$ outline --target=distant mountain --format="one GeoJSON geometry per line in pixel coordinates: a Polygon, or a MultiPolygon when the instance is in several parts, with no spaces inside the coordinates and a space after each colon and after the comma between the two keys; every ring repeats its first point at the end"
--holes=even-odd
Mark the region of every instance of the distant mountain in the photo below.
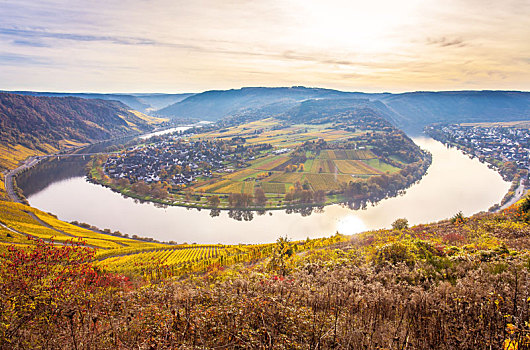
{"type": "Polygon", "coordinates": [[[159,109],[163,108],[180,101],[192,95],[188,93],[182,94],[160,94],[156,93],[116,94],[86,93],[73,93],[51,92],[21,91],[3,91],[8,93],[12,93],[20,95],[56,97],[76,97],[88,99],[95,99],[119,101],[133,109],[145,113],[151,113],[159,109]]]}
{"type": "Polygon", "coordinates": [[[188,117],[212,121],[231,116],[243,116],[248,115],[254,118],[272,116],[289,116],[307,120],[310,114],[314,117],[323,113],[338,113],[349,108],[369,107],[400,127],[408,129],[422,129],[425,125],[437,122],[455,122],[530,119],[530,92],[492,91],[419,92],[404,93],[400,94],[347,92],[326,89],[297,87],[290,88],[248,88],[220,91],[208,91],[194,95],[158,111],[158,115],[170,117],[188,117]]]}
{"type": "Polygon", "coordinates": [[[271,88],[261,87],[252,87],[228,90],[212,90],[197,94],[161,94],[157,93],[111,94],[32,92],[26,91],[18,92],[19,94],[35,96],[71,96],[92,99],[114,100],[119,101],[134,109],[150,115],[173,118],[187,118],[214,121],[227,117],[239,117],[242,121],[267,117],[293,117],[295,112],[297,119],[309,119],[301,114],[312,115],[343,112],[349,108],[370,108],[386,118],[397,126],[407,130],[421,130],[426,125],[437,122],[504,121],[530,119],[530,93],[511,91],[467,91],[391,93],[375,93],[347,92],[329,89],[296,86],[271,88]]]}
{"type": "MultiPolygon", "coordinates": [[[[158,115],[170,117],[182,117],[197,118],[203,120],[217,120],[227,116],[249,112],[254,112],[266,107],[279,107],[285,106],[290,109],[294,104],[299,103],[308,99],[327,98],[344,98],[348,97],[357,98],[369,97],[374,94],[369,94],[354,92],[345,92],[327,89],[299,87],[284,87],[276,88],[250,87],[246,88],[221,91],[213,90],[194,95],[172,105],[158,111],[158,115]]],[[[280,113],[286,110],[282,108],[279,108],[276,112],[280,113]]]]}
{"type": "Polygon", "coordinates": [[[313,121],[324,118],[349,114],[351,111],[370,110],[375,114],[395,124],[399,121],[399,116],[388,108],[385,104],[378,100],[362,99],[356,99],[350,98],[348,99],[314,99],[303,101],[279,116],[282,119],[287,119],[294,122],[301,123],[313,121]]]}
{"type": "Polygon", "coordinates": [[[387,105],[389,109],[399,115],[399,125],[417,125],[422,126],[437,122],[452,122],[491,121],[504,121],[530,119],[530,92],[502,91],[455,91],[453,92],[417,92],[387,95],[382,97],[380,101],[387,105]]]}
{"type": "Polygon", "coordinates": [[[152,130],[154,125],[164,120],[147,116],[139,112],[132,110],[121,102],[79,98],[75,97],[39,97],[6,93],[0,93],[0,143],[14,145],[20,144],[31,149],[46,150],[45,144],[58,148],[65,142],[71,141],[78,142],[91,142],[132,133],[152,130]]]}
{"type": "Polygon", "coordinates": [[[162,109],[171,105],[179,102],[195,94],[192,93],[171,94],[154,93],[152,94],[130,94],[135,97],[142,103],[149,106],[146,110],[146,112],[151,113],[156,113],[157,110],[162,109]]]}

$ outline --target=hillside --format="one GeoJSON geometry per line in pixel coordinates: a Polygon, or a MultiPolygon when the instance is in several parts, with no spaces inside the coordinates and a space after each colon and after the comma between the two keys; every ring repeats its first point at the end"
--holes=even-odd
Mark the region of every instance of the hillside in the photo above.
{"type": "Polygon", "coordinates": [[[312,104],[322,110],[325,107],[335,111],[341,106],[346,109],[350,105],[358,106],[361,99],[365,105],[377,110],[399,127],[420,130],[426,125],[436,122],[495,121],[503,121],[527,119],[530,114],[530,93],[512,91],[465,91],[443,92],[413,92],[400,94],[347,92],[325,89],[298,87],[290,88],[249,88],[221,91],[207,91],[190,97],[158,111],[159,115],[170,117],[190,117],[205,120],[216,120],[230,116],[276,117],[287,116],[306,109],[312,104]]]}
{"type": "Polygon", "coordinates": [[[162,122],[163,120],[145,116],[138,112],[130,110],[126,105],[116,101],[90,100],[72,97],[55,98],[26,96],[4,93],[0,93],[0,145],[19,145],[41,151],[47,151],[46,145],[59,148],[67,141],[72,141],[76,143],[86,143],[123,135],[133,132],[138,132],[151,130],[154,124],[162,122]]]}
{"type": "MultiPolygon", "coordinates": [[[[494,349],[517,350],[530,348],[530,253],[530,198],[498,214],[481,213],[468,218],[457,212],[453,218],[436,223],[408,227],[406,220],[396,220],[393,229],[370,231],[353,236],[336,235],[326,238],[291,242],[281,237],[276,243],[256,245],[195,245],[156,242],[92,227],[88,224],[63,222],[52,215],[26,205],[9,201],[0,178],[0,349],[55,348],[223,348],[318,349],[344,348],[363,349],[494,349]]],[[[71,97],[40,97],[0,94],[0,166],[10,169],[30,155],[54,152],[58,149],[152,128],[159,120],[131,110],[118,101],[88,100],[71,97]]],[[[286,141],[274,135],[291,131],[290,141],[309,133],[322,136],[318,128],[353,120],[359,122],[335,132],[334,136],[366,127],[393,128],[383,117],[398,124],[406,120],[397,110],[419,96],[408,95],[387,103],[370,97],[345,98],[340,94],[333,99],[302,99],[300,90],[289,99],[263,105],[251,113],[278,110],[277,120],[283,125],[267,130],[267,120],[237,128],[226,126],[227,138],[251,144],[265,135],[270,143],[286,141]],[[317,124],[289,131],[283,123],[305,123],[309,120],[317,124]]],[[[345,164],[343,157],[353,149],[328,149],[312,161],[321,163],[323,176],[327,170],[323,164],[345,164]]],[[[515,117],[515,111],[525,111],[524,103],[506,103],[505,112],[515,117]]],[[[431,102],[426,99],[417,103],[418,112],[431,102]]],[[[367,150],[353,153],[359,158],[367,158],[367,150]]],[[[280,176],[301,176],[304,172],[287,173],[280,176]]],[[[217,139],[220,135],[206,128],[217,139]]],[[[516,95],[520,102],[526,94],[516,95]]],[[[472,98],[469,106],[479,103],[472,98]]],[[[381,138],[392,144],[392,138],[381,138]]]]}
{"type": "Polygon", "coordinates": [[[278,117],[292,114],[295,110],[304,110],[308,103],[328,100],[327,104],[334,109],[341,105],[345,107],[349,104],[358,105],[360,100],[364,100],[366,105],[377,110],[399,127],[417,131],[429,124],[441,122],[509,121],[527,119],[530,114],[530,93],[514,91],[471,91],[411,92],[398,94],[350,92],[318,88],[310,88],[298,86],[273,88],[255,87],[227,90],[214,90],[196,94],[132,93],[128,94],[65,93],[24,91],[12,92],[23,95],[57,97],[75,97],[119,101],[138,111],[163,117],[186,118],[215,121],[229,116],[245,116],[255,118],[278,117]]]}
{"type": "Polygon", "coordinates": [[[254,208],[276,210],[286,208],[320,206],[336,203],[350,203],[354,206],[398,195],[398,191],[408,187],[421,178],[431,163],[431,156],[424,152],[405,135],[371,109],[355,107],[348,105],[339,110],[331,110],[327,114],[316,108],[314,114],[304,110],[288,121],[268,118],[229,127],[198,128],[191,136],[176,139],[170,134],[137,145],[132,149],[93,161],[89,173],[90,179],[125,195],[168,205],[215,209],[228,209],[254,208]]]}
{"type": "Polygon", "coordinates": [[[280,118],[298,122],[314,122],[318,120],[325,120],[327,119],[335,121],[337,116],[348,116],[348,118],[355,118],[354,115],[368,115],[385,119],[393,124],[399,123],[400,116],[396,114],[383,103],[377,100],[365,99],[358,99],[347,98],[343,99],[312,99],[301,102],[283,113],[280,118]]]}
{"type": "Polygon", "coordinates": [[[418,125],[422,126],[438,122],[469,122],[525,120],[530,116],[530,93],[526,92],[506,91],[456,91],[452,92],[418,92],[390,95],[384,96],[381,100],[390,109],[401,117],[400,124],[413,126],[418,125]]]}
{"type": "Polygon", "coordinates": [[[141,102],[149,106],[144,110],[139,110],[147,113],[156,113],[157,110],[167,107],[172,104],[177,103],[195,94],[191,93],[172,94],[156,93],[151,94],[146,93],[142,94],[131,94],[135,97],[141,102]]]}
{"type": "Polygon", "coordinates": [[[293,242],[280,238],[276,244],[256,246],[206,247],[195,256],[205,256],[196,264],[178,264],[181,254],[176,250],[165,248],[145,253],[94,261],[94,252],[84,247],[55,247],[39,242],[31,249],[12,246],[3,258],[0,270],[2,303],[0,346],[16,349],[31,348],[45,342],[48,348],[183,348],[194,348],[343,349],[527,349],[530,345],[530,276],[528,263],[530,243],[530,198],[518,206],[497,214],[480,214],[467,218],[457,214],[451,219],[432,224],[407,227],[406,220],[396,221],[393,229],[367,232],[350,237],[337,235],[330,238],[293,242]]]}
{"type": "Polygon", "coordinates": [[[132,109],[145,113],[149,113],[178,102],[192,95],[188,93],[180,94],[167,94],[147,93],[115,94],[93,93],[72,93],[50,92],[24,91],[3,91],[7,93],[12,93],[20,95],[24,95],[42,97],[76,97],[86,99],[95,99],[111,101],[118,101],[126,105],[132,109]]]}
{"type": "Polygon", "coordinates": [[[221,91],[208,91],[189,97],[182,101],[162,109],[157,112],[159,115],[171,117],[184,117],[199,118],[203,120],[217,120],[230,115],[247,112],[252,112],[272,104],[280,104],[298,102],[313,98],[338,98],[363,96],[368,95],[363,93],[352,93],[326,89],[301,87],[277,88],[250,87],[246,88],[221,91]]]}

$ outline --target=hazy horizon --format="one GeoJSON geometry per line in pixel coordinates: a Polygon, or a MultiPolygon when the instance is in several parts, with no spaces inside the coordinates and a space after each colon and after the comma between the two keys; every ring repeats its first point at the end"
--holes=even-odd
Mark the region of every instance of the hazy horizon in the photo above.
{"type": "Polygon", "coordinates": [[[413,0],[396,2],[388,0],[360,1],[335,0],[327,2],[293,0],[259,2],[202,0],[193,2],[165,0],[125,0],[118,3],[96,0],[91,2],[55,0],[21,0],[16,2],[0,0],[0,78],[1,90],[25,90],[49,92],[126,93],[191,93],[255,86],[272,87],[299,86],[327,88],[345,91],[378,92],[489,90],[530,91],[530,4],[527,0],[491,1],[467,0],[429,1],[413,0]]]}
{"type": "Polygon", "coordinates": [[[435,93],[476,91],[486,92],[490,91],[495,92],[515,92],[530,93],[530,90],[503,90],[481,89],[473,90],[469,89],[457,90],[416,90],[392,92],[383,90],[379,91],[365,91],[355,90],[335,89],[327,87],[315,86],[241,86],[241,87],[222,89],[212,89],[196,91],[169,92],[153,91],[134,91],[130,92],[116,91],[80,91],[74,90],[70,91],[66,90],[59,90],[55,91],[45,90],[20,90],[22,89],[12,90],[0,89],[0,92],[23,92],[69,94],[90,94],[131,95],[154,94],[168,95],[177,94],[198,94],[210,91],[220,91],[237,90],[247,88],[283,88],[302,87],[310,89],[312,88],[321,89],[326,89],[335,90],[343,92],[365,93],[386,94],[384,93],[395,94],[417,93],[426,92],[435,92],[435,93]]]}

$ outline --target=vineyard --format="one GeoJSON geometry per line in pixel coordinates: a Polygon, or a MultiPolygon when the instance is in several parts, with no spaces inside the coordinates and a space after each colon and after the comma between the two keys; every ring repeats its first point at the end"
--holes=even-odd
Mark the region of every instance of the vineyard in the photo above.
{"type": "Polygon", "coordinates": [[[264,182],[260,184],[262,185],[261,186],[266,193],[279,194],[285,194],[286,191],[285,188],[286,185],[283,183],[264,182]]]}
{"type": "MultiPolygon", "coordinates": [[[[25,147],[21,145],[12,146],[8,145],[0,144],[0,169],[12,169],[17,167],[20,162],[31,156],[40,155],[44,154],[43,152],[30,149],[25,147]]],[[[54,152],[57,150],[49,146],[43,145],[48,152],[54,152]]]]}
{"type": "MultiPolygon", "coordinates": [[[[148,280],[152,280],[204,271],[214,266],[229,266],[237,263],[250,262],[270,256],[273,251],[274,244],[250,245],[212,245],[166,244],[139,240],[101,233],[61,221],[51,215],[25,205],[6,201],[0,201],[0,252],[5,251],[12,245],[29,248],[34,246],[36,240],[53,243],[59,247],[63,246],[78,245],[87,246],[95,249],[96,266],[106,271],[144,278],[148,280]]],[[[296,251],[328,246],[348,239],[340,234],[332,237],[306,241],[294,242],[293,246],[296,251]]]]}
{"type": "MultiPolygon", "coordinates": [[[[213,267],[228,266],[238,263],[248,263],[269,257],[273,254],[275,243],[256,245],[178,245],[174,247],[162,247],[149,251],[130,251],[126,253],[122,250],[103,252],[95,254],[98,260],[97,265],[106,271],[120,273],[129,276],[141,277],[147,280],[155,280],[170,277],[176,277],[191,273],[198,273],[206,271],[213,267]]],[[[293,242],[291,244],[294,251],[299,252],[326,247],[349,240],[347,236],[337,234],[332,237],[293,242]]]]}
{"type": "Polygon", "coordinates": [[[334,163],[340,172],[344,174],[365,175],[369,175],[380,174],[381,172],[369,166],[363,162],[359,160],[334,160],[334,163]]]}
{"type": "Polygon", "coordinates": [[[221,246],[201,246],[197,247],[185,247],[159,250],[106,258],[99,261],[98,266],[115,272],[138,275],[145,277],[150,276],[156,271],[162,269],[170,270],[172,275],[180,274],[195,264],[200,263],[206,263],[211,264],[212,260],[227,249],[221,246]]]}
{"type": "Polygon", "coordinates": [[[275,173],[266,180],[270,182],[289,183],[294,183],[298,181],[302,181],[304,176],[304,173],[275,173]]]}
{"type": "Polygon", "coordinates": [[[335,165],[332,160],[328,159],[315,159],[311,168],[311,172],[314,173],[336,173],[337,169],[335,165]]]}
{"type": "Polygon", "coordinates": [[[216,193],[241,193],[244,185],[242,182],[229,182],[227,185],[216,189],[215,187],[210,189],[211,192],[212,190],[216,193]]]}
{"type": "Polygon", "coordinates": [[[73,242],[82,242],[92,248],[101,249],[102,252],[117,252],[126,249],[133,251],[145,249],[155,249],[164,246],[163,244],[131,239],[114,235],[105,234],[98,231],[94,231],[59,220],[51,215],[26,205],[7,201],[0,201],[0,240],[7,244],[15,244],[28,243],[28,239],[41,239],[48,242],[55,242],[62,245],[67,245],[73,242]]]}
{"type": "Polygon", "coordinates": [[[282,165],[288,161],[288,157],[283,156],[279,156],[272,159],[264,163],[257,166],[257,169],[262,170],[272,170],[282,165]]]}
{"type": "Polygon", "coordinates": [[[335,190],[340,190],[340,183],[347,183],[353,179],[350,175],[345,175],[323,174],[307,174],[306,177],[314,191],[330,189],[335,190]]]}
{"type": "Polygon", "coordinates": [[[382,349],[430,349],[528,349],[530,345],[529,307],[530,293],[530,276],[528,262],[530,243],[530,198],[500,213],[481,213],[471,217],[456,214],[453,218],[435,223],[409,227],[404,218],[394,228],[368,231],[352,236],[335,235],[330,237],[293,242],[281,237],[275,243],[256,245],[174,245],[128,254],[109,255],[111,251],[102,249],[92,250],[82,246],[55,246],[35,241],[32,246],[12,244],[1,257],[0,272],[3,309],[0,315],[4,332],[0,334],[2,348],[38,348],[39,344],[47,343],[52,348],[79,348],[81,344],[91,348],[114,349],[126,344],[128,348],[180,348],[312,348],[317,338],[323,349],[337,348],[344,344],[351,348],[369,348],[370,341],[382,349]]]}

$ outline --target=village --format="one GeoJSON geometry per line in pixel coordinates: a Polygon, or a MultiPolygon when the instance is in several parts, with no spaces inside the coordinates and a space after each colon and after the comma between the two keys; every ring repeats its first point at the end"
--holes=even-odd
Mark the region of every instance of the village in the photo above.
{"type": "Polygon", "coordinates": [[[212,172],[228,173],[234,171],[235,168],[244,166],[248,162],[254,160],[256,155],[263,147],[235,145],[231,142],[223,141],[197,141],[187,142],[180,139],[167,138],[153,144],[132,147],[125,152],[108,157],[104,165],[104,171],[110,177],[116,179],[125,178],[132,183],[142,181],[149,184],[160,181],[165,181],[170,185],[185,187],[200,178],[205,179],[212,177],[212,172]]]}
{"type": "Polygon", "coordinates": [[[509,162],[513,163],[518,170],[530,170],[530,129],[526,128],[521,128],[501,126],[481,126],[471,125],[453,124],[442,126],[430,126],[426,128],[426,133],[434,138],[447,144],[452,144],[464,149],[467,152],[481,159],[493,164],[500,162],[504,163],[509,162]]]}

